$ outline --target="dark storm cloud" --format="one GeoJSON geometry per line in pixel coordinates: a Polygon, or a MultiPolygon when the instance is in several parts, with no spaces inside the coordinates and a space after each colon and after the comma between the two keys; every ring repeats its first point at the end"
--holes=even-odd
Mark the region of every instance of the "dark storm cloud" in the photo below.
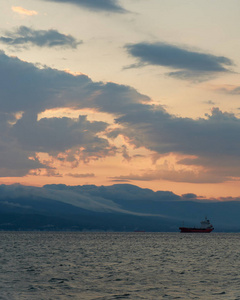
{"type": "Polygon", "coordinates": [[[147,65],[151,65],[162,66],[172,68],[177,70],[167,74],[170,76],[176,77],[180,79],[184,79],[197,78],[202,77],[202,80],[207,79],[215,73],[222,72],[229,72],[228,67],[233,65],[232,61],[226,57],[213,55],[189,50],[165,43],[160,42],[156,43],[151,43],[141,42],[143,43],[131,44],[125,46],[125,47],[130,55],[138,59],[138,63],[130,66],[131,67],[139,67],[147,65]]]}
{"type": "Polygon", "coordinates": [[[22,47],[27,48],[30,46],[47,47],[51,48],[55,47],[70,48],[76,48],[82,41],[77,41],[74,37],[70,35],[66,35],[61,33],[56,30],[51,29],[49,30],[35,30],[31,28],[25,26],[21,26],[13,31],[9,31],[5,32],[5,35],[0,37],[0,42],[16,48],[20,48],[22,47]]]}
{"type": "Polygon", "coordinates": [[[89,9],[89,10],[98,11],[103,11],[117,13],[124,13],[127,11],[122,7],[121,7],[118,0],[43,0],[48,2],[67,3],[77,5],[77,6],[89,9]]]}

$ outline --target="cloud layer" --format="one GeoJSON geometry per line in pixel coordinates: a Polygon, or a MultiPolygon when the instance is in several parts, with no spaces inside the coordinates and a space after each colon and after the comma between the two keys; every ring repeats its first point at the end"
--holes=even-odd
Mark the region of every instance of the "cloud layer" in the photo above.
{"type": "Polygon", "coordinates": [[[147,171],[143,174],[114,178],[118,180],[148,180],[163,179],[188,182],[219,182],[238,179],[240,175],[240,136],[240,120],[234,114],[223,112],[216,108],[204,118],[195,119],[178,117],[170,114],[162,107],[151,105],[148,97],[141,94],[131,87],[112,83],[93,82],[90,78],[84,75],[74,76],[68,73],[49,68],[40,68],[13,57],[8,57],[1,51],[0,56],[0,106],[1,118],[0,153],[1,161],[0,176],[23,176],[31,170],[45,167],[51,170],[49,165],[39,161],[38,153],[45,153],[57,159],[77,166],[80,161],[87,161],[115,155],[120,152],[126,161],[130,161],[131,157],[126,146],[114,146],[114,138],[120,135],[124,136],[134,148],[144,147],[159,155],[168,155],[172,153],[178,155],[177,165],[188,169],[182,170],[159,166],[153,172],[147,171]],[[38,119],[38,115],[47,109],[66,108],[79,109],[86,108],[114,115],[117,128],[109,127],[110,123],[106,122],[91,122],[84,116],[75,119],[67,118],[46,118],[38,119]],[[198,168],[202,173],[196,174],[187,168],[198,168]]]}
{"type": "Polygon", "coordinates": [[[0,37],[0,42],[16,48],[20,48],[22,47],[27,48],[30,46],[47,47],[51,48],[56,47],[67,48],[71,48],[75,49],[78,45],[82,43],[82,41],[77,41],[74,37],[70,35],[66,35],[61,33],[56,30],[51,29],[49,30],[35,30],[31,28],[25,26],[21,26],[13,31],[9,31],[5,32],[5,35],[0,37]]]}
{"type": "Polygon", "coordinates": [[[88,121],[86,117],[81,116],[77,119],[65,118],[43,118],[38,121],[38,114],[48,109],[68,107],[73,109],[86,108],[93,108],[100,111],[112,113],[119,115],[140,105],[141,101],[148,101],[148,97],[142,95],[132,88],[111,83],[92,82],[87,76],[83,75],[74,76],[68,73],[48,68],[38,68],[32,64],[21,61],[14,57],[8,57],[1,51],[0,56],[0,75],[2,79],[0,83],[0,107],[2,128],[0,138],[0,151],[1,161],[0,176],[23,176],[33,169],[49,167],[40,163],[36,153],[40,152],[48,154],[77,166],[79,161],[87,161],[114,155],[117,147],[110,145],[106,138],[99,137],[99,133],[106,130],[108,123],[88,121]],[[58,157],[61,152],[62,156],[58,157]]]}
{"type": "Polygon", "coordinates": [[[130,55],[138,59],[138,63],[130,66],[131,67],[140,67],[146,65],[152,65],[168,67],[176,70],[178,70],[167,74],[170,76],[176,77],[180,79],[187,79],[200,77],[202,78],[207,77],[214,73],[229,72],[228,67],[233,65],[233,62],[228,58],[221,56],[217,56],[209,54],[198,52],[193,51],[173,45],[161,42],[155,43],[151,43],[141,42],[143,43],[130,44],[125,46],[125,47],[130,55]]]}

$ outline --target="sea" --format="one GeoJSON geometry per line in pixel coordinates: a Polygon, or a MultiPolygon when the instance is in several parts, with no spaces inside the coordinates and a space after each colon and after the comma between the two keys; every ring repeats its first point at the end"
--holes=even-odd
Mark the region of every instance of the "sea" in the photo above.
{"type": "Polygon", "coordinates": [[[215,299],[240,299],[240,233],[212,233],[208,234],[178,233],[156,233],[140,232],[124,233],[102,232],[0,232],[0,299],[21,300],[19,299],[44,300],[70,299],[97,300],[130,299],[202,299],[206,300],[215,299]]]}

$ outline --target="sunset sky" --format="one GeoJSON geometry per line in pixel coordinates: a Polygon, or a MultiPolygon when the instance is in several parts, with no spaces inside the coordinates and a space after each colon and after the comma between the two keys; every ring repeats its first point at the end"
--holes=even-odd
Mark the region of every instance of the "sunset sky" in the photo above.
{"type": "Polygon", "coordinates": [[[193,193],[205,197],[236,197],[240,195],[240,5],[238,0],[55,0],[2,0],[0,15],[0,121],[1,125],[0,146],[0,184],[20,183],[26,185],[41,186],[48,183],[63,183],[69,185],[111,185],[115,183],[128,183],[155,190],[167,190],[178,194],[193,193]]]}

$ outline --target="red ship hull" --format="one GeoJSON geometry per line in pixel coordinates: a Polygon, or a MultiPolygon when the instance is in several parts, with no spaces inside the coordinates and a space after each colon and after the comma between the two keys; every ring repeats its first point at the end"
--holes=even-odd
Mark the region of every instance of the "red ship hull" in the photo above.
{"type": "Polygon", "coordinates": [[[209,232],[213,231],[214,228],[207,228],[205,229],[201,228],[203,229],[199,228],[191,228],[183,227],[179,227],[179,229],[180,229],[182,233],[211,233],[209,232]]]}

